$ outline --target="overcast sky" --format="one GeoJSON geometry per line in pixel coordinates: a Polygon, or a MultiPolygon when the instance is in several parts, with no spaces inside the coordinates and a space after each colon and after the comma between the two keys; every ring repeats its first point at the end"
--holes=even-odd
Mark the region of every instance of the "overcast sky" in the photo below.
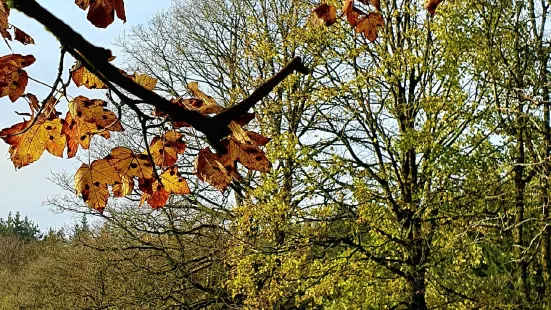
{"type": "MultiPolygon", "coordinates": [[[[41,205],[47,198],[61,192],[59,188],[46,179],[51,173],[66,170],[74,173],[81,164],[73,160],[63,159],[52,156],[46,151],[39,161],[16,171],[9,158],[8,150],[9,146],[0,139],[0,217],[5,218],[10,211],[14,213],[18,211],[25,215],[38,224],[42,230],[52,227],[61,227],[65,224],[70,223],[72,219],[70,214],[54,214],[49,207],[41,205]]],[[[106,29],[97,29],[86,20],[86,12],[78,8],[72,0],[63,1],[59,0],[40,0],[39,2],[94,44],[112,49],[116,56],[118,52],[112,45],[117,36],[125,29],[138,24],[145,23],[160,9],[169,7],[171,0],[126,0],[126,7],[127,23],[124,24],[118,19],[106,29]]],[[[34,38],[36,45],[24,46],[16,42],[10,43],[14,53],[35,55],[37,61],[26,70],[31,77],[50,84],[54,81],[57,69],[59,57],[59,44],[56,39],[39,24],[16,11],[12,11],[9,22],[26,32],[34,38]]],[[[8,97],[0,98],[0,128],[7,128],[23,119],[13,111],[28,112],[28,106],[23,98],[12,104],[8,97]]],[[[26,92],[36,94],[41,101],[47,94],[50,89],[30,81],[26,92]]],[[[12,53],[8,47],[0,40],[0,56],[12,53]]],[[[66,61],[66,69],[71,67],[73,59],[66,61]]]]}

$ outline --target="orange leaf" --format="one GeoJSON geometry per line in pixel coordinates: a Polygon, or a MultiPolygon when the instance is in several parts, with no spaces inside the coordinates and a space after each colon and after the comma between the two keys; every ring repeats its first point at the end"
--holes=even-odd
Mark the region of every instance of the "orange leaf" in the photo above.
{"type": "Polygon", "coordinates": [[[428,10],[431,15],[435,15],[436,11],[436,10],[438,6],[443,0],[427,0],[425,4],[425,8],[428,10]]]}
{"type": "Polygon", "coordinates": [[[174,131],[170,131],[161,137],[154,137],[151,143],[150,150],[154,162],[156,166],[163,167],[167,167],[172,166],[176,163],[178,158],[178,154],[183,154],[185,150],[186,145],[182,139],[183,135],[181,133],[174,131]]]}
{"type": "Polygon", "coordinates": [[[223,163],[230,162],[232,163],[238,161],[246,167],[250,169],[265,172],[269,171],[271,165],[263,151],[258,148],[258,146],[262,146],[268,143],[271,140],[261,135],[245,130],[235,122],[231,121],[229,125],[229,128],[231,132],[231,137],[229,140],[228,152],[220,157],[223,163]]]}
{"type": "Polygon", "coordinates": [[[384,26],[384,20],[382,14],[378,12],[370,12],[367,16],[359,20],[356,26],[356,32],[358,33],[362,32],[367,39],[371,42],[373,42],[377,39],[378,35],[378,27],[384,26]]]}
{"type": "Polygon", "coordinates": [[[106,206],[109,193],[107,185],[113,184],[122,182],[121,181],[119,174],[107,160],[102,159],[93,161],[91,165],[82,164],[75,174],[75,190],[82,195],[83,199],[90,207],[102,212],[106,206]]]}
{"type": "Polygon", "coordinates": [[[360,17],[360,13],[354,6],[354,0],[346,0],[344,3],[342,10],[345,15],[346,15],[348,23],[353,27],[357,25],[359,17],[360,17]]]}
{"type": "Polygon", "coordinates": [[[170,194],[179,194],[181,195],[190,194],[191,192],[188,185],[186,181],[180,174],[174,166],[164,172],[160,176],[161,182],[155,180],[152,184],[152,192],[142,194],[147,198],[145,198],[148,203],[152,208],[157,209],[165,206],[170,194]]]}
{"type": "Polygon", "coordinates": [[[38,160],[42,155],[45,150],[55,156],[62,157],[66,144],[66,140],[64,135],[62,135],[62,119],[57,118],[46,120],[38,120],[33,125],[33,120],[25,121],[0,131],[0,136],[7,136],[2,139],[10,145],[9,151],[11,160],[16,168],[20,168],[28,165],[38,160]]]}
{"type": "Polygon", "coordinates": [[[330,26],[336,22],[336,9],[334,6],[323,3],[313,10],[312,19],[312,24],[315,26],[320,26],[324,25],[326,26],[330,26]]]}
{"type": "Polygon", "coordinates": [[[127,177],[131,178],[136,177],[149,179],[153,177],[153,166],[147,155],[143,154],[136,154],[131,150],[127,148],[123,147],[117,147],[112,149],[110,154],[105,158],[114,168],[123,177],[127,177]]]}
{"type": "Polygon", "coordinates": [[[23,31],[16,27],[14,27],[15,40],[19,41],[20,42],[25,45],[31,44],[35,44],[34,39],[29,35],[23,31]]]}
{"type": "Polygon", "coordinates": [[[36,59],[31,55],[24,56],[17,54],[13,54],[1,57],[0,58],[0,97],[8,96],[13,103],[24,94],[28,81],[28,74],[22,68],[32,65],[36,59]]]}
{"type": "Polygon", "coordinates": [[[68,154],[69,158],[76,156],[79,144],[83,149],[88,149],[90,145],[91,137],[97,134],[105,138],[110,138],[110,131],[123,131],[122,126],[115,113],[106,109],[107,103],[100,99],[91,100],[82,96],[77,96],[69,105],[69,111],[67,114],[63,128],[63,133],[67,136],[68,154]]]}
{"type": "Polygon", "coordinates": [[[241,178],[234,163],[238,162],[249,169],[264,172],[268,172],[271,166],[271,164],[263,151],[254,143],[258,142],[258,145],[263,145],[267,143],[269,139],[257,134],[248,136],[250,141],[242,142],[233,137],[228,140],[222,141],[228,149],[228,153],[221,155],[212,153],[208,147],[200,151],[195,166],[195,173],[199,179],[210,184],[223,192],[233,179],[239,179],[241,178]]]}
{"type": "Polygon", "coordinates": [[[124,4],[124,0],[76,0],[75,2],[80,8],[84,10],[89,9],[88,12],[87,18],[91,23],[97,27],[101,28],[105,28],[114,22],[115,11],[118,18],[125,22],[126,20],[124,4]]]}

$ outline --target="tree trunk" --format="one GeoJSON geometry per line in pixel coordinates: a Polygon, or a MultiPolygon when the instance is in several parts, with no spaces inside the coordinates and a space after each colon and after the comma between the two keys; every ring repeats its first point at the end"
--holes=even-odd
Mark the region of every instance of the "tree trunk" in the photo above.
{"type": "Polygon", "coordinates": [[[409,309],[414,310],[423,310],[428,309],[425,298],[426,291],[425,276],[425,270],[423,269],[417,272],[416,272],[409,282],[411,289],[411,300],[410,304],[409,309]]]}

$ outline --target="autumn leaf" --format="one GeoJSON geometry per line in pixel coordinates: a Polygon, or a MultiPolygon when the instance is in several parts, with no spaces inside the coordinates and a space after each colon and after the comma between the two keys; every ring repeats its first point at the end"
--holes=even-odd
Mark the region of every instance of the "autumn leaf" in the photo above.
{"type": "Polygon", "coordinates": [[[192,93],[193,97],[200,99],[204,102],[198,106],[196,110],[203,114],[212,114],[219,113],[224,108],[218,104],[213,97],[207,95],[199,89],[198,82],[191,82],[187,84],[188,90],[192,93]]]}
{"type": "Polygon", "coordinates": [[[162,182],[156,181],[153,184],[153,190],[160,190],[162,186],[162,188],[172,194],[178,194],[183,195],[191,193],[190,189],[186,181],[178,171],[176,167],[172,167],[163,172],[160,176],[160,181],[162,182]]]}
{"type": "Polygon", "coordinates": [[[134,180],[133,178],[128,176],[123,176],[125,177],[121,177],[121,182],[115,182],[112,188],[113,195],[116,197],[123,197],[128,195],[131,194],[134,188],[134,180]]]}
{"type": "Polygon", "coordinates": [[[145,199],[152,208],[157,209],[165,206],[171,194],[178,194],[183,195],[192,193],[186,181],[177,170],[175,167],[171,167],[164,172],[159,177],[161,181],[155,180],[151,185],[151,191],[147,191],[150,193],[143,193],[142,204],[145,199]]]}
{"type": "Polygon", "coordinates": [[[272,140],[260,134],[250,131],[246,131],[246,133],[251,141],[256,145],[259,146],[264,146],[272,140]]]}
{"type": "Polygon", "coordinates": [[[264,153],[259,147],[267,144],[270,139],[253,132],[244,130],[239,123],[232,121],[229,125],[231,137],[222,141],[222,144],[227,148],[228,152],[222,155],[212,153],[208,147],[200,151],[195,166],[195,173],[199,179],[212,185],[222,191],[226,189],[234,178],[237,180],[241,178],[236,166],[237,162],[241,163],[246,168],[263,172],[269,171],[271,164],[264,153]]]}
{"type": "Polygon", "coordinates": [[[108,87],[94,74],[87,69],[81,62],[77,62],[70,70],[71,77],[77,87],[83,86],[89,89],[107,89],[108,87]]]}
{"type": "Polygon", "coordinates": [[[357,24],[360,16],[360,12],[354,7],[354,0],[346,0],[344,3],[342,10],[344,15],[346,15],[348,23],[354,28],[357,24]]]}
{"type": "Polygon", "coordinates": [[[233,121],[230,121],[228,128],[230,129],[231,134],[238,142],[243,143],[249,143],[252,141],[251,140],[242,126],[241,126],[237,123],[233,121]]]}
{"type": "Polygon", "coordinates": [[[320,26],[324,25],[326,26],[330,26],[336,22],[336,9],[334,6],[323,3],[314,9],[312,15],[312,24],[315,26],[320,26]]]}
{"type": "Polygon", "coordinates": [[[107,104],[105,101],[97,99],[91,100],[83,96],[77,96],[69,105],[69,110],[66,116],[63,131],[67,138],[68,156],[70,158],[76,155],[79,145],[84,149],[88,149],[90,145],[91,137],[96,134],[106,138],[110,138],[110,131],[118,132],[123,131],[122,126],[115,113],[105,108],[107,104]]]}
{"type": "Polygon", "coordinates": [[[5,38],[9,40],[11,40],[12,39],[10,34],[7,30],[9,27],[8,18],[10,13],[10,9],[6,2],[4,0],[0,0],[0,34],[5,38]]]}
{"type": "Polygon", "coordinates": [[[223,162],[237,161],[247,168],[253,170],[264,172],[269,172],[271,165],[264,152],[258,148],[258,146],[251,142],[241,142],[232,137],[229,140],[228,154],[227,152],[223,157],[223,162]],[[229,160],[224,158],[226,156],[230,158],[229,160]]]}
{"type": "Polygon", "coordinates": [[[380,6],[380,0],[358,0],[358,1],[367,5],[372,5],[376,10],[380,11],[381,7],[380,6]]]}
{"type": "Polygon", "coordinates": [[[0,136],[3,136],[3,140],[10,145],[9,151],[11,160],[16,168],[20,168],[28,165],[38,160],[42,155],[45,150],[55,156],[62,157],[66,144],[66,139],[62,132],[63,121],[59,118],[37,121],[30,120],[16,124],[9,128],[4,129],[0,132],[0,136]]]}
{"type": "Polygon", "coordinates": [[[120,183],[121,181],[119,174],[114,168],[109,161],[103,159],[92,161],[90,167],[86,164],[82,164],[75,174],[75,188],[76,192],[81,194],[84,200],[90,207],[102,212],[106,206],[109,195],[108,186],[113,184],[120,183]]]}
{"type": "Polygon", "coordinates": [[[361,18],[358,22],[356,26],[356,32],[359,33],[361,32],[370,42],[374,42],[378,36],[378,27],[384,26],[384,20],[382,14],[378,12],[371,12],[365,17],[361,18]]]}
{"type": "Polygon", "coordinates": [[[112,149],[109,155],[105,158],[123,178],[127,177],[131,178],[136,177],[148,179],[153,178],[153,166],[147,154],[136,154],[130,149],[123,147],[117,147],[112,149]]]}
{"type": "Polygon", "coordinates": [[[28,93],[24,95],[28,99],[31,112],[31,117],[34,118],[36,113],[40,112],[40,114],[36,116],[40,122],[41,121],[55,118],[59,115],[56,110],[56,106],[59,101],[55,97],[51,96],[46,103],[45,102],[43,107],[37,98],[34,94],[28,93]]]}
{"type": "Polygon", "coordinates": [[[14,27],[15,40],[19,41],[20,42],[25,45],[31,44],[35,44],[34,39],[29,35],[23,31],[16,27],[14,27]]]}
{"type": "Polygon", "coordinates": [[[1,57],[0,58],[0,97],[8,96],[13,103],[24,94],[28,81],[28,74],[22,68],[32,65],[36,59],[31,55],[24,56],[19,54],[13,54],[1,57]]]}
{"type": "Polygon", "coordinates": [[[76,0],[75,2],[80,8],[84,10],[88,9],[87,19],[95,26],[101,28],[105,28],[111,24],[114,20],[115,12],[117,17],[126,23],[126,18],[124,4],[124,0],[76,0]]]}
{"type": "Polygon", "coordinates": [[[151,142],[150,151],[153,158],[154,164],[160,167],[167,167],[172,166],[176,163],[178,158],[178,154],[183,154],[185,150],[186,146],[182,139],[183,135],[181,133],[174,131],[170,131],[166,133],[161,137],[159,136],[154,137],[151,142]]]}
{"type": "Polygon", "coordinates": [[[438,6],[443,0],[426,0],[425,7],[429,12],[431,15],[435,15],[436,11],[436,10],[438,6]]]}
{"type": "Polygon", "coordinates": [[[32,113],[37,112],[40,110],[40,104],[37,97],[33,94],[29,94],[31,93],[25,95],[29,100],[32,113]]]}
{"type": "Polygon", "coordinates": [[[153,178],[138,178],[138,189],[144,193],[147,194],[151,195],[153,192],[153,184],[156,180],[153,178]]]}
{"type": "Polygon", "coordinates": [[[264,153],[258,146],[262,146],[268,143],[271,140],[261,135],[245,130],[235,122],[231,121],[229,125],[231,135],[228,146],[228,152],[221,156],[221,162],[226,163],[240,162],[241,164],[249,169],[265,172],[269,171],[271,165],[264,153]]]}
{"type": "Polygon", "coordinates": [[[240,179],[239,175],[235,169],[233,163],[229,163],[227,168],[222,164],[220,155],[214,153],[207,147],[199,152],[195,165],[195,175],[202,181],[210,184],[221,191],[224,191],[230,184],[233,178],[240,179]]]}
{"type": "Polygon", "coordinates": [[[130,77],[138,84],[145,88],[145,89],[152,90],[157,86],[158,80],[145,74],[142,74],[134,73],[134,75],[130,77]]]}
{"type": "Polygon", "coordinates": [[[256,114],[254,113],[245,113],[238,116],[238,117],[233,120],[235,122],[242,126],[246,125],[256,118],[256,114]]]}

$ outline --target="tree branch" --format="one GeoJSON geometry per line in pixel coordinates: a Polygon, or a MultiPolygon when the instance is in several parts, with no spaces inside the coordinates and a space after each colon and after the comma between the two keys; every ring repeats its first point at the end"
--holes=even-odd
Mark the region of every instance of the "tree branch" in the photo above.
{"type": "Polygon", "coordinates": [[[205,134],[210,144],[220,153],[225,153],[226,149],[220,141],[229,134],[228,126],[230,121],[245,113],[270,92],[276,86],[288,76],[295,71],[307,74],[308,70],[304,65],[300,57],[296,57],[290,62],[277,74],[265,82],[247,98],[239,104],[213,117],[209,117],[192,110],[188,110],[171,102],[152,91],[147,90],[126,76],[116,67],[109,63],[110,51],[92,44],[62,21],[56,17],[34,0],[13,0],[13,7],[28,16],[36,20],[57,37],[60,41],[74,57],[84,59],[83,65],[92,72],[99,72],[103,77],[142,100],[144,102],[167,114],[174,121],[184,121],[199,131],[205,134]]]}

